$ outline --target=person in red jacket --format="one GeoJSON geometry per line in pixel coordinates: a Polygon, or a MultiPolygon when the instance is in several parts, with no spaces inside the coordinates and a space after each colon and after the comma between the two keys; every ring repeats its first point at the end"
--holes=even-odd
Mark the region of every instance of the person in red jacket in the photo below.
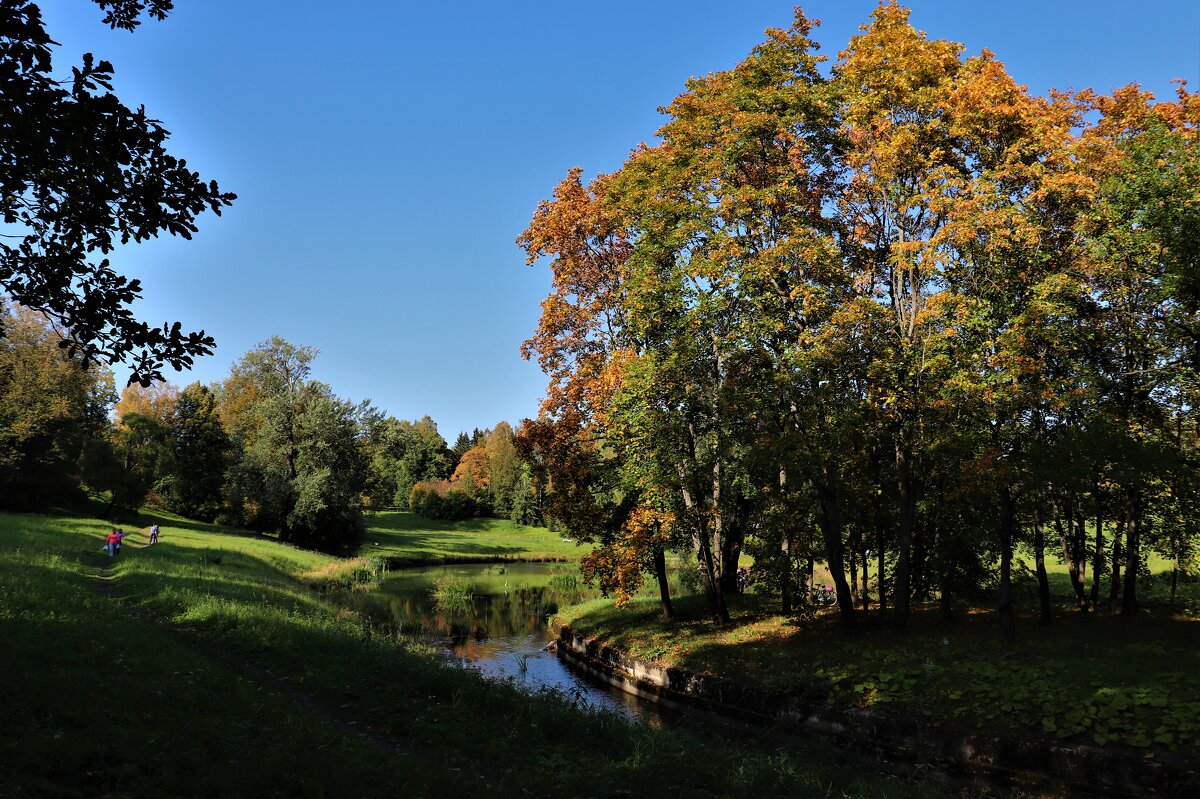
{"type": "Polygon", "coordinates": [[[120,538],[115,528],[113,528],[108,535],[106,549],[108,552],[111,559],[119,550],[120,538]]]}

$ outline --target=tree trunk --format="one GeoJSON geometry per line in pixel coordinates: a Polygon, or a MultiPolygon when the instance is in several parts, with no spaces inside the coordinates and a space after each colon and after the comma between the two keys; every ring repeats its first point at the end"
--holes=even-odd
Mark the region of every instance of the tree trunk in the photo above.
{"type": "Polygon", "coordinates": [[[912,554],[910,566],[909,595],[910,601],[928,601],[930,594],[930,580],[927,573],[928,557],[926,542],[914,520],[912,539],[912,554]]]}
{"type": "Polygon", "coordinates": [[[653,552],[653,558],[654,570],[658,583],[660,598],[664,619],[670,621],[673,616],[673,610],[670,595],[665,560],[665,552],[659,548],[655,548],[653,552]]]}
{"type": "Polygon", "coordinates": [[[723,592],[720,587],[718,568],[710,544],[705,540],[701,545],[699,556],[704,578],[706,593],[714,621],[720,624],[728,624],[730,619],[723,592]]]}
{"type": "Polygon", "coordinates": [[[1000,578],[998,600],[998,613],[1001,627],[1002,639],[1006,644],[1015,644],[1015,623],[1011,580],[1012,558],[1016,524],[1015,515],[1015,503],[1009,488],[1005,487],[1001,492],[1000,544],[1001,550],[1000,578]]]}
{"type": "Polygon", "coordinates": [[[953,596],[952,589],[950,585],[950,576],[948,568],[943,568],[940,577],[941,588],[940,593],[940,603],[942,612],[943,622],[950,623],[954,622],[953,609],[953,596]]]}
{"type": "Polygon", "coordinates": [[[1176,608],[1176,600],[1181,546],[1178,534],[1173,532],[1171,536],[1172,562],[1172,568],[1169,608],[1173,613],[1176,608]]]}
{"type": "Polygon", "coordinates": [[[1052,615],[1050,601],[1050,594],[1047,571],[1045,565],[1045,545],[1043,524],[1039,514],[1035,519],[1034,530],[1035,565],[1038,585],[1040,616],[1038,621],[1042,625],[1048,625],[1052,623],[1052,615]]]}
{"type": "MultiPolygon", "coordinates": [[[[857,552],[852,541],[849,547],[849,554],[847,559],[849,571],[849,579],[850,595],[852,606],[857,606],[859,593],[857,565],[856,556],[857,552]]],[[[855,535],[856,538],[861,536],[855,535]]]]}
{"type": "Polygon", "coordinates": [[[902,428],[896,437],[896,451],[897,485],[899,493],[899,520],[897,540],[897,562],[894,580],[894,625],[898,628],[903,628],[906,624],[909,607],[911,573],[912,537],[915,516],[910,445],[902,428]]]}
{"type": "Polygon", "coordinates": [[[1141,517],[1140,496],[1131,490],[1128,501],[1128,517],[1126,525],[1125,566],[1124,584],[1121,609],[1122,615],[1132,615],[1138,611],[1137,595],[1137,582],[1140,553],[1140,529],[1142,521],[1141,517]]]}
{"type": "Polygon", "coordinates": [[[1120,594],[1121,574],[1122,542],[1126,525],[1126,513],[1123,508],[1118,519],[1112,547],[1112,570],[1108,608],[1109,612],[1113,612],[1120,594]]]}
{"type": "MultiPolygon", "coordinates": [[[[882,509],[882,500],[884,487],[882,472],[882,453],[878,447],[873,447],[871,457],[875,485],[877,489],[874,493],[873,506],[874,543],[877,554],[877,578],[879,608],[881,613],[887,610],[884,561],[885,557],[884,536],[884,525],[882,509]]],[[[864,563],[867,555],[864,551],[864,563]]],[[[864,565],[864,576],[867,571],[864,565]]]]}
{"type": "Polygon", "coordinates": [[[1096,486],[1097,506],[1095,524],[1095,534],[1091,596],[1090,597],[1093,610],[1099,612],[1099,598],[1100,584],[1104,561],[1103,518],[1099,498],[1099,490],[1096,486]]]}
{"type": "Polygon", "coordinates": [[[869,612],[869,606],[870,600],[868,586],[869,573],[868,575],[869,562],[868,553],[865,545],[862,552],[862,583],[861,596],[862,610],[864,614],[869,612]]]}
{"type": "Polygon", "coordinates": [[[721,540],[721,587],[723,592],[729,594],[738,593],[738,572],[740,556],[744,540],[744,535],[740,533],[740,527],[739,532],[735,533],[727,529],[725,530],[721,540]]]}
{"type": "MultiPolygon", "coordinates": [[[[702,494],[693,490],[694,485],[685,464],[677,464],[680,480],[680,487],[685,509],[694,520],[695,526],[692,531],[698,560],[702,573],[705,591],[714,620],[721,625],[729,622],[728,610],[720,586],[719,561],[714,555],[714,541],[719,547],[720,535],[719,529],[720,513],[714,514],[711,533],[708,515],[696,498],[702,494]]],[[[714,499],[719,499],[719,487],[714,486],[714,499]]]]}
{"type": "Polygon", "coordinates": [[[881,613],[887,611],[887,595],[885,579],[885,555],[884,548],[881,540],[877,542],[877,583],[879,588],[878,595],[879,608],[881,613]]]}
{"type": "Polygon", "coordinates": [[[836,490],[828,485],[818,485],[818,491],[820,524],[823,535],[827,566],[834,584],[842,626],[847,631],[854,631],[856,624],[855,612],[845,574],[844,551],[842,539],[842,525],[836,490]]]}
{"type": "Polygon", "coordinates": [[[1086,530],[1086,517],[1082,509],[1082,502],[1075,504],[1076,512],[1075,517],[1076,521],[1075,532],[1072,539],[1075,550],[1074,557],[1079,566],[1079,578],[1083,593],[1081,600],[1081,609],[1087,612],[1091,607],[1086,593],[1088,561],[1086,550],[1087,535],[1086,530]]]}
{"type": "Polygon", "coordinates": [[[1067,566],[1070,580],[1075,596],[1077,608],[1085,608],[1087,604],[1085,596],[1085,590],[1081,580],[1079,564],[1076,558],[1077,550],[1073,541],[1074,535],[1073,494],[1070,494],[1065,509],[1066,525],[1057,507],[1057,503],[1052,504],[1055,528],[1058,533],[1063,559],[1067,566]]]}
{"type": "MultiPolygon", "coordinates": [[[[789,532],[785,532],[781,539],[781,548],[783,560],[783,566],[780,583],[781,587],[781,612],[786,615],[792,613],[792,594],[791,590],[792,574],[791,541],[790,527],[789,532]]],[[[779,466],[778,483],[781,496],[787,492],[787,472],[785,466],[779,466]]]]}
{"type": "Polygon", "coordinates": [[[791,539],[790,533],[784,535],[781,545],[784,565],[781,576],[781,613],[790,614],[793,608],[792,595],[792,572],[791,539]]]}

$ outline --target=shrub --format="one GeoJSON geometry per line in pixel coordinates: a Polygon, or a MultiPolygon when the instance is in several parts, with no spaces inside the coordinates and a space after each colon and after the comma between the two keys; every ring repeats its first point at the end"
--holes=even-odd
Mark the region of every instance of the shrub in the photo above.
{"type": "Polygon", "coordinates": [[[478,509],[474,500],[464,492],[457,489],[450,489],[444,495],[429,484],[418,484],[413,487],[409,500],[409,506],[411,511],[427,518],[454,521],[470,518],[476,515],[478,509]]]}

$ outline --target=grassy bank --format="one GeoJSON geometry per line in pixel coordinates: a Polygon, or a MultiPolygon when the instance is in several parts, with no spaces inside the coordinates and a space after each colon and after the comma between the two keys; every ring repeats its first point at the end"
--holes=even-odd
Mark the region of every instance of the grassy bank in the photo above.
{"type": "Polygon", "coordinates": [[[0,771],[6,776],[0,796],[173,795],[270,796],[625,795],[725,796],[729,795],[928,796],[931,787],[862,776],[832,766],[820,750],[783,750],[771,736],[732,744],[695,729],[652,730],[576,708],[569,697],[548,693],[533,695],[450,666],[422,647],[328,604],[296,578],[323,571],[333,560],[251,536],[231,534],[183,520],[164,520],[160,545],[145,548],[142,534],[130,536],[125,552],[112,565],[100,550],[105,524],[87,519],[0,513],[0,638],[15,690],[0,692],[0,771]]]}
{"type": "Polygon", "coordinates": [[[360,553],[365,556],[381,556],[412,564],[432,564],[450,561],[528,560],[533,561],[575,561],[585,552],[572,541],[564,540],[565,534],[552,532],[546,528],[521,525],[505,519],[475,518],[456,522],[429,519],[403,511],[379,511],[368,516],[365,542],[360,553]]]}
{"type": "MultiPolygon", "coordinates": [[[[733,625],[713,626],[703,596],[682,597],[677,603],[677,619],[665,623],[656,601],[641,598],[620,610],[604,599],[560,610],[557,620],[640,658],[658,663],[752,682],[774,692],[836,705],[875,706],[929,725],[986,731],[1023,740],[1033,737],[1135,749],[1144,756],[1172,752],[1191,758],[1200,757],[1200,686],[1192,677],[1200,668],[1200,617],[1158,609],[1132,620],[1106,614],[1080,614],[1061,596],[1054,624],[1041,628],[1033,615],[1020,618],[1016,648],[1002,647],[996,620],[991,612],[961,610],[953,624],[943,623],[940,611],[930,608],[914,612],[907,631],[899,632],[877,612],[860,619],[862,629],[855,636],[843,633],[833,608],[807,618],[777,614],[777,599],[750,594],[731,598],[733,625]]],[[[1152,603],[1164,591],[1161,579],[1148,592],[1152,603]]],[[[1196,592],[1196,584],[1189,584],[1184,606],[1196,592]]],[[[1069,590],[1065,576],[1056,587],[1069,590]]]]}

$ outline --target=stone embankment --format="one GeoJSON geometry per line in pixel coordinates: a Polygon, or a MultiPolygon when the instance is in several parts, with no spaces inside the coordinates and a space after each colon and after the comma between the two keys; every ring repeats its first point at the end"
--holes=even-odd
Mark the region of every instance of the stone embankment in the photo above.
{"type": "Polygon", "coordinates": [[[860,759],[873,760],[888,771],[917,766],[933,767],[953,783],[985,784],[999,789],[1034,795],[1128,797],[1175,797],[1193,799],[1200,796],[1200,774],[1195,763],[1165,753],[1148,758],[1144,752],[1075,744],[1068,745],[1045,739],[1014,740],[929,725],[928,721],[907,718],[870,708],[836,707],[807,702],[745,683],[683,669],[642,662],[613,647],[565,626],[558,630],[557,653],[584,671],[625,691],[669,707],[696,708],[752,723],[777,725],[803,735],[815,735],[860,759]]]}

